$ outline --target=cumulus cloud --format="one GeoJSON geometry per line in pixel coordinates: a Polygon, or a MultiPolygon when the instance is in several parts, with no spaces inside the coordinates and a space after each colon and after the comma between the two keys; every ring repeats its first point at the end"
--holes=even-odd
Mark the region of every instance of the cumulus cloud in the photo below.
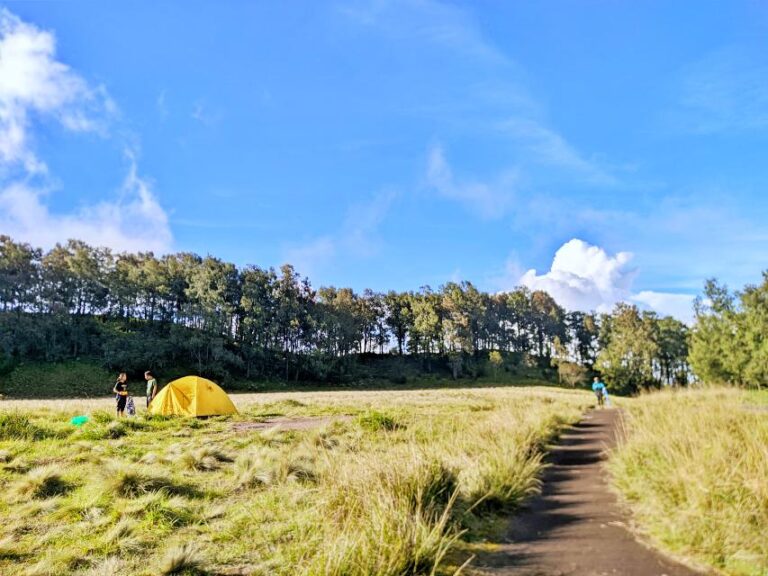
{"type": "Polygon", "coordinates": [[[46,183],[47,167],[34,151],[34,130],[36,122],[55,121],[70,132],[97,132],[106,137],[109,123],[117,117],[117,108],[104,87],[91,85],[70,67],[56,59],[56,40],[54,34],[23,21],[6,9],[0,9],[0,232],[42,247],[72,238],[121,250],[145,250],[166,251],[170,246],[171,234],[166,215],[146,180],[139,177],[134,156],[128,153],[129,170],[117,197],[81,207],[71,213],[53,213],[46,202],[51,188],[46,183]],[[126,234],[129,224],[134,228],[139,225],[148,232],[142,236],[126,234]]]}
{"type": "Polygon", "coordinates": [[[460,181],[456,179],[441,147],[435,146],[429,151],[426,180],[428,186],[442,196],[461,202],[471,211],[485,219],[496,219],[502,217],[511,207],[513,199],[513,189],[517,179],[517,172],[508,170],[495,184],[469,181],[460,181]]]}
{"type": "Polygon", "coordinates": [[[631,286],[637,271],[628,266],[632,258],[632,253],[622,252],[610,257],[603,249],[573,238],[556,251],[550,271],[540,275],[533,269],[527,271],[520,279],[520,284],[535,290],[542,290],[548,292],[564,307],[575,310],[588,310],[609,311],[615,303],[627,299],[630,293],[631,286]]]}
{"type": "Polygon", "coordinates": [[[693,297],[689,295],[649,291],[633,293],[632,287],[638,273],[637,269],[630,265],[634,254],[627,252],[620,252],[610,256],[604,249],[578,239],[572,239],[559,248],[555,254],[550,270],[542,275],[532,268],[520,276],[518,283],[531,289],[546,291],[562,306],[570,310],[608,312],[619,302],[629,302],[657,312],[662,315],[671,315],[689,323],[692,319],[691,306],[693,297]]]}

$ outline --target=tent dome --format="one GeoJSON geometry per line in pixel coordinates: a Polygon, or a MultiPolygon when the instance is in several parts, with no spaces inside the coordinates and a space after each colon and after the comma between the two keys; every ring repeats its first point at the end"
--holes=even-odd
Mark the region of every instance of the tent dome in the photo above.
{"type": "Polygon", "coordinates": [[[196,376],[187,376],[171,382],[161,390],[151,402],[148,410],[150,414],[161,415],[202,416],[237,414],[236,408],[224,390],[210,380],[196,376]]]}

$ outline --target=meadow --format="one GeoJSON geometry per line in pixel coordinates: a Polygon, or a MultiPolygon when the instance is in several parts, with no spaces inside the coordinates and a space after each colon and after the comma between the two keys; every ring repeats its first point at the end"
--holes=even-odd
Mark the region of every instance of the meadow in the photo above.
{"type": "Polygon", "coordinates": [[[111,400],[7,400],[0,402],[0,573],[33,575],[62,574],[99,574],[344,575],[459,574],[467,571],[474,550],[523,497],[537,490],[544,449],[565,425],[576,421],[593,400],[589,393],[552,388],[486,388],[382,392],[283,393],[233,396],[241,414],[231,418],[186,419],[138,416],[116,421],[111,400]],[[265,419],[280,417],[302,425],[258,428],[265,419]],[[70,425],[70,417],[87,413],[92,419],[80,429],[70,425]]]}
{"type": "Polygon", "coordinates": [[[625,436],[626,440],[611,460],[611,470],[615,484],[632,509],[638,530],[657,546],[734,576],[765,576],[768,572],[768,399],[768,393],[724,388],[706,390],[653,393],[622,403],[627,412],[625,436]]]}

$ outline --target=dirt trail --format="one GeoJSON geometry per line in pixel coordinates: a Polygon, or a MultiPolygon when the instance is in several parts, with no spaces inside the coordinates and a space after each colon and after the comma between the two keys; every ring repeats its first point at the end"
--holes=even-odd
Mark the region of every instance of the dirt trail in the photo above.
{"type": "Polygon", "coordinates": [[[542,494],[532,499],[513,519],[505,539],[493,552],[482,553],[473,563],[476,575],[567,576],[602,576],[611,575],[634,576],[693,576],[701,573],[676,563],[637,541],[627,527],[629,520],[609,488],[603,465],[606,449],[615,446],[619,412],[613,408],[591,412],[561,437],[561,441],[551,452],[551,466],[544,472],[542,494]]]}
{"type": "Polygon", "coordinates": [[[332,423],[338,421],[346,421],[352,418],[348,415],[337,415],[335,416],[316,416],[294,417],[277,417],[271,418],[258,422],[238,422],[233,424],[232,428],[238,432],[252,430],[263,430],[277,428],[284,430],[305,430],[318,428],[332,423]]]}

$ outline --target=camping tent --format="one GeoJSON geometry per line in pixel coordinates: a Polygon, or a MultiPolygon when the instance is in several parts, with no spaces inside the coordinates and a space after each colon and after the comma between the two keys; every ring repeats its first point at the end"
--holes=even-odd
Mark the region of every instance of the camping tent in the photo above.
{"type": "Polygon", "coordinates": [[[152,401],[148,410],[150,414],[193,416],[203,416],[236,414],[237,410],[227,394],[218,385],[207,379],[195,376],[187,376],[171,382],[159,392],[152,401]]]}

